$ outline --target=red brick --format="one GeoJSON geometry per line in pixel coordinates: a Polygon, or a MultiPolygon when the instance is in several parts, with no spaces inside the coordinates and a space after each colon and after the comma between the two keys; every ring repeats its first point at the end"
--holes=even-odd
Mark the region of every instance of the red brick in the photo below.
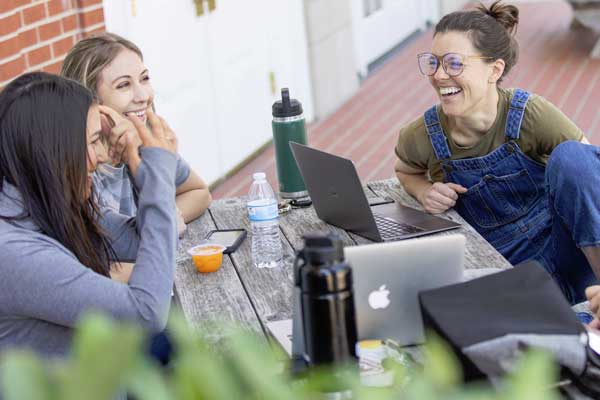
{"type": "Polygon", "coordinates": [[[23,57],[20,57],[16,59],[0,65],[0,82],[7,81],[14,78],[23,73],[25,69],[25,65],[23,57]]]}
{"type": "Polygon", "coordinates": [[[62,55],[67,53],[73,45],[73,39],[72,37],[68,37],[57,41],[53,43],[52,44],[53,53],[54,57],[58,57],[62,55]]]}
{"type": "Polygon", "coordinates": [[[42,69],[45,72],[47,72],[55,74],[59,74],[63,62],[62,60],[55,63],[51,64],[47,66],[42,69]]]}
{"type": "Polygon", "coordinates": [[[46,18],[46,10],[45,3],[41,3],[36,5],[22,10],[24,23],[27,25],[41,20],[46,18]]]}
{"type": "Polygon", "coordinates": [[[21,25],[20,18],[20,13],[15,13],[0,19],[0,36],[2,36],[15,32],[19,29],[21,25]]]}
{"type": "Polygon", "coordinates": [[[24,6],[31,3],[33,1],[31,0],[13,0],[17,8],[18,7],[24,6]]]}
{"type": "Polygon", "coordinates": [[[47,61],[51,59],[51,55],[50,46],[46,45],[38,49],[27,52],[26,56],[28,67],[31,67],[42,63],[47,61]]]}
{"type": "MultiPolygon", "coordinates": [[[[52,16],[61,13],[67,9],[63,5],[65,2],[62,0],[49,0],[47,4],[48,6],[48,12],[49,16],[52,16]]],[[[67,7],[69,7],[69,4],[67,4],[67,7]]]]}
{"type": "Polygon", "coordinates": [[[37,28],[33,28],[19,33],[18,37],[19,39],[21,49],[22,48],[26,48],[31,46],[37,43],[38,41],[38,37],[37,28]]]}
{"type": "Polygon", "coordinates": [[[102,2],[102,0],[77,0],[77,6],[80,8],[84,8],[92,5],[101,4],[102,2]]]}
{"type": "Polygon", "coordinates": [[[62,22],[63,32],[66,33],[76,29],[77,27],[77,16],[74,14],[62,18],[62,22]]]}
{"type": "Polygon", "coordinates": [[[98,9],[79,14],[79,21],[82,28],[89,26],[95,25],[104,21],[103,8],[98,9]]]}
{"type": "Polygon", "coordinates": [[[14,0],[1,0],[0,3],[0,13],[6,13],[10,11],[15,9],[17,7],[14,0]]]}
{"type": "Polygon", "coordinates": [[[40,41],[45,41],[60,35],[62,34],[61,25],[61,21],[56,21],[39,26],[38,29],[40,41]]]}
{"type": "Polygon", "coordinates": [[[18,53],[20,49],[20,44],[18,36],[13,37],[0,42],[0,60],[14,55],[18,53]]]}

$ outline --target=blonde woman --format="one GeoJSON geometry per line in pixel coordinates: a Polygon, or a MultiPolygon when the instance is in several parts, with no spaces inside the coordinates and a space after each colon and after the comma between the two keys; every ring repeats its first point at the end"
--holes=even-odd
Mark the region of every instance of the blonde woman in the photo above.
{"type": "MultiPolygon", "coordinates": [[[[92,91],[102,105],[112,108],[122,117],[103,119],[104,128],[112,129],[109,138],[109,152],[113,162],[96,173],[94,179],[101,203],[110,207],[125,215],[134,216],[137,209],[137,191],[132,182],[131,173],[126,164],[125,139],[129,134],[135,136],[135,129],[127,117],[133,114],[145,123],[147,122],[146,107],[153,106],[154,92],[151,84],[149,71],[144,64],[142,52],[134,43],[114,34],[106,33],[101,35],[83,39],[69,51],[62,66],[61,75],[79,82],[92,91]]],[[[179,157],[176,178],[176,204],[181,216],[186,223],[200,216],[210,204],[211,196],[205,182],[179,157]]]]}

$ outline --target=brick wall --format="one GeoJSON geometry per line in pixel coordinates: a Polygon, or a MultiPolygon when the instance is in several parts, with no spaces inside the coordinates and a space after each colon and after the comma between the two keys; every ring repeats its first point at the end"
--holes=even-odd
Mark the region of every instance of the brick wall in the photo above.
{"type": "Polygon", "coordinates": [[[67,52],[79,39],[105,30],[102,0],[0,0],[0,89],[17,76],[25,72],[40,70],[57,74],[67,52]]]}

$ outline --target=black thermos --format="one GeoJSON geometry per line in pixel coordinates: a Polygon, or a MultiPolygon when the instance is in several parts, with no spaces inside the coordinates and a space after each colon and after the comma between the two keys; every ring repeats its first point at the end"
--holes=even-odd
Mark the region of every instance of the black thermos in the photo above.
{"type": "Polygon", "coordinates": [[[343,245],[341,240],[335,233],[326,235],[305,235],[305,248],[298,253],[295,266],[295,284],[300,290],[300,301],[303,324],[304,348],[304,354],[308,365],[357,364],[355,349],[357,338],[353,292],[352,270],[349,264],[344,261],[343,245]]]}

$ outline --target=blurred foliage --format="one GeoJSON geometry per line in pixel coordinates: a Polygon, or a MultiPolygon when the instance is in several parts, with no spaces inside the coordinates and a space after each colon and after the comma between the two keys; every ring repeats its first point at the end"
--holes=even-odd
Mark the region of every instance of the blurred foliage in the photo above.
{"type": "Polygon", "coordinates": [[[520,361],[515,371],[506,378],[498,391],[483,385],[463,385],[459,362],[441,340],[430,340],[425,350],[425,368],[413,368],[394,362],[385,364],[395,373],[394,386],[385,388],[360,387],[356,368],[339,368],[335,370],[317,370],[293,379],[285,371],[286,356],[280,351],[269,347],[265,340],[248,332],[234,331],[219,347],[204,341],[198,332],[191,330],[180,315],[172,319],[169,330],[176,349],[175,358],[166,370],[148,358],[143,334],[138,328],[96,315],[91,315],[84,319],[76,331],[71,356],[64,360],[46,361],[28,351],[9,351],[0,360],[0,385],[3,389],[3,398],[7,400],[73,400],[77,399],[98,400],[125,398],[125,393],[138,400],[221,400],[242,399],[279,400],[318,399],[320,393],[334,387],[343,387],[353,392],[353,398],[363,400],[419,399],[472,400],[506,400],[510,399],[547,400],[559,399],[557,393],[550,388],[558,375],[550,354],[534,351],[527,353],[520,361]]]}

